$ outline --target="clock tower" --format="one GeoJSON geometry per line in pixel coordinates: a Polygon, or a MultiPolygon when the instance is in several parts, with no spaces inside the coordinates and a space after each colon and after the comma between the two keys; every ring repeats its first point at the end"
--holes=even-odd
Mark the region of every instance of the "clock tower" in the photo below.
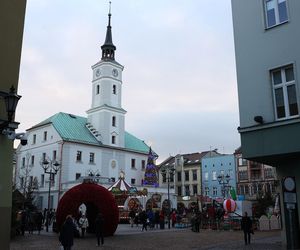
{"type": "Polygon", "coordinates": [[[116,48],[112,41],[111,22],[111,12],[109,9],[108,22],[105,41],[101,48],[102,52],[102,56],[101,60],[92,66],[93,75],[92,80],[92,102],[91,107],[87,112],[88,117],[87,118],[88,121],[87,126],[96,138],[99,141],[105,145],[120,147],[124,147],[125,141],[125,117],[126,111],[121,107],[122,87],[122,72],[124,67],[122,65],[115,61],[115,52],[116,48]]]}

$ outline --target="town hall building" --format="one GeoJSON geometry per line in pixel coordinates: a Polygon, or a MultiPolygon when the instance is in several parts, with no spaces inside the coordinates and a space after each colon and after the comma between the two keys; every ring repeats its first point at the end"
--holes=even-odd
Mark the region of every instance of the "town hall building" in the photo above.
{"type": "Polygon", "coordinates": [[[17,188],[23,189],[29,186],[33,188],[37,198],[37,206],[42,209],[47,207],[49,202],[49,208],[56,208],[60,197],[69,189],[80,182],[86,176],[95,176],[101,184],[108,186],[117,181],[121,172],[125,174],[126,181],[132,185],[141,185],[144,177],[149,148],[144,142],[125,130],[125,119],[126,111],[122,107],[122,73],[124,67],[115,60],[116,46],[112,42],[111,19],[111,13],[109,13],[105,42],[101,47],[102,53],[102,59],[92,66],[92,85],[91,106],[87,111],[87,117],[61,112],[54,115],[27,129],[28,137],[28,145],[19,145],[16,152],[16,172],[15,183],[17,188]],[[50,174],[46,173],[52,167],[57,168],[57,172],[50,174]],[[49,181],[50,176],[52,178],[51,185],[51,195],[47,197],[50,192],[49,181]]]}

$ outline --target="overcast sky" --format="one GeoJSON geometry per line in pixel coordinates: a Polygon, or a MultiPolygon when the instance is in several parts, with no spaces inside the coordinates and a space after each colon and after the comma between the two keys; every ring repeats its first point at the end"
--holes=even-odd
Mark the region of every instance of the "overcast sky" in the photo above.
{"type": "MultiPolygon", "coordinates": [[[[112,27],[113,41],[117,48],[115,59],[124,66],[122,105],[126,111],[126,130],[149,144],[159,155],[159,163],[171,155],[198,152],[218,148],[220,153],[232,153],[241,144],[237,129],[239,122],[232,21],[230,0],[112,0],[112,27]]],[[[27,4],[18,94],[23,95],[18,105],[16,120],[20,122],[19,131],[23,131],[58,112],[65,112],[86,117],[86,111],[91,107],[91,85],[92,73],[91,66],[101,59],[101,46],[104,42],[108,17],[108,0],[28,0],[27,4]]]]}

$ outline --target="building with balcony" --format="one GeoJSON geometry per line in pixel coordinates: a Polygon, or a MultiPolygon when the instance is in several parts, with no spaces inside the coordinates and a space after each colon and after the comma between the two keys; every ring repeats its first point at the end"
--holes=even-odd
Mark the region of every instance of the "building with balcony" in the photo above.
{"type": "Polygon", "coordinates": [[[268,165],[244,159],[240,148],[234,152],[236,161],[237,183],[237,194],[243,196],[247,200],[256,200],[258,196],[262,196],[267,193],[269,193],[273,196],[277,195],[276,188],[279,184],[277,180],[276,168],[268,165]]]}

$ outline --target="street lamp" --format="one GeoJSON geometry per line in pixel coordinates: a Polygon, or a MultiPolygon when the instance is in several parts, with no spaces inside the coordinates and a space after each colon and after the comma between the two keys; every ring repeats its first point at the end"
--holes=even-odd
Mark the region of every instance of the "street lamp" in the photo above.
{"type": "Polygon", "coordinates": [[[49,174],[49,181],[48,198],[48,209],[46,215],[46,230],[48,233],[49,220],[50,202],[50,198],[51,184],[53,180],[54,182],[54,176],[56,175],[60,168],[60,164],[56,161],[49,161],[45,159],[44,159],[41,164],[45,174],[49,174]]]}
{"type": "Polygon", "coordinates": [[[228,186],[229,180],[230,182],[230,177],[228,173],[226,176],[222,175],[219,175],[217,178],[218,181],[221,186],[222,184],[222,191],[223,197],[225,200],[225,196],[228,191],[228,190],[230,186],[229,184],[228,186]]]}
{"type": "Polygon", "coordinates": [[[175,169],[175,168],[170,165],[171,166],[163,166],[161,169],[161,173],[166,176],[168,193],[168,218],[167,216],[168,220],[168,229],[170,229],[170,205],[171,207],[170,198],[170,182],[171,176],[173,176],[175,169]]]}
{"type": "Polygon", "coordinates": [[[0,91],[0,97],[2,97],[4,99],[6,111],[7,113],[7,120],[4,120],[0,119],[0,134],[5,131],[7,132],[3,134],[7,134],[9,132],[13,131],[17,128],[18,128],[19,123],[18,122],[14,122],[13,119],[18,102],[21,97],[21,96],[16,94],[15,88],[13,86],[10,88],[10,92],[6,92],[0,91]]]}

